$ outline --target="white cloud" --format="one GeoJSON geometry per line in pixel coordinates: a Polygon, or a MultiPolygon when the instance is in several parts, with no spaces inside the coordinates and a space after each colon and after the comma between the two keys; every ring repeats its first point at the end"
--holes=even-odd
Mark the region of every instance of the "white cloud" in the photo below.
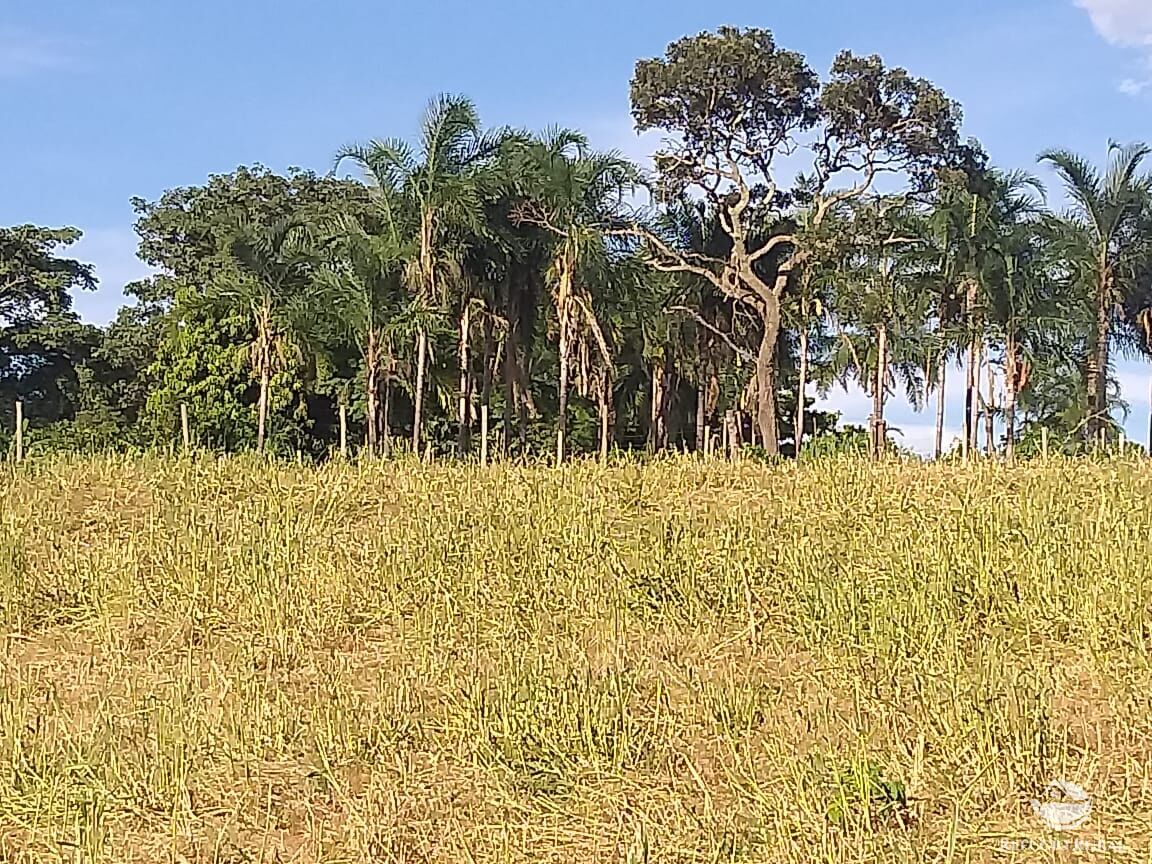
{"type": "Polygon", "coordinates": [[[1126,78],[1119,83],[1118,88],[1122,94],[1135,97],[1141,95],[1152,86],[1152,79],[1139,80],[1131,78],[1126,78]]]}
{"type": "Polygon", "coordinates": [[[1139,77],[1127,77],[1118,84],[1119,92],[1132,97],[1141,96],[1152,87],[1152,0],[1075,0],[1077,7],[1087,12],[1097,32],[1109,43],[1119,46],[1146,49],[1142,73],[1139,77]]]}
{"type": "Polygon", "coordinates": [[[1088,13],[1096,30],[1107,40],[1113,44],[1132,46],[1152,46],[1152,4],[1145,0],[1076,0],[1076,5],[1088,13]]]}

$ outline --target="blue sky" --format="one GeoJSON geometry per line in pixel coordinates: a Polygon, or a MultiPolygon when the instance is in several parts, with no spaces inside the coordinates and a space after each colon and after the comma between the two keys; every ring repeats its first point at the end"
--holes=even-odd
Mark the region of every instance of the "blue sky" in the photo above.
{"type": "MultiPolygon", "coordinates": [[[[136,258],[130,197],[154,198],[172,186],[200,183],[210,174],[257,162],[279,171],[293,165],[326,171],[338,146],[378,135],[410,135],[428,97],[439,91],[465,92],[476,100],[486,122],[540,128],[555,123],[581,127],[599,144],[645,158],[654,143],[632,135],[627,85],[636,59],[657,55],[676,37],[726,24],[772,28],[781,44],[804,53],[819,70],[842,48],[875,53],[934,81],[965,106],[966,132],[979,138],[1000,166],[1034,169],[1036,152],[1051,146],[1069,147],[1102,161],[1109,138],[1152,140],[1152,0],[970,0],[968,4],[899,0],[809,0],[799,3],[735,0],[715,5],[683,0],[561,0],[555,2],[448,0],[409,4],[355,0],[200,0],[194,4],[135,0],[5,0],[0,23],[0,113],[6,120],[0,142],[0,224],[75,225],[87,233],[75,254],[96,264],[102,288],[77,302],[82,314],[98,323],[114,316],[123,284],[148,272],[136,258]]],[[[1133,436],[1146,440],[1149,415],[1145,365],[1126,364],[1121,368],[1133,436]]],[[[891,419],[921,449],[933,421],[897,403],[891,419]]],[[[855,423],[867,417],[866,399],[854,391],[829,400],[855,423]]],[[[950,389],[949,418],[959,419],[958,396],[950,389]]]]}

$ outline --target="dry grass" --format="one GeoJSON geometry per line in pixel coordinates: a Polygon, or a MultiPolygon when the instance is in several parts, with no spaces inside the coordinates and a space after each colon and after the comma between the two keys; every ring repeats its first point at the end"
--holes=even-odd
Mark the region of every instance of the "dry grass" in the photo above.
{"type": "Polygon", "coordinates": [[[1093,792],[1096,811],[1078,837],[1125,846],[1113,860],[1152,858],[1152,470],[1137,462],[1050,463],[1019,468],[832,464],[777,468],[675,461],[646,467],[539,469],[387,465],[310,468],[208,460],[194,463],[91,461],[44,463],[0,475],[0,862],[658,862],[1071,860],[1071,853],[1018,849],[1027,840],[1050,845],[1027,803],[1050,778],[1067,777],[1093,792]]]}

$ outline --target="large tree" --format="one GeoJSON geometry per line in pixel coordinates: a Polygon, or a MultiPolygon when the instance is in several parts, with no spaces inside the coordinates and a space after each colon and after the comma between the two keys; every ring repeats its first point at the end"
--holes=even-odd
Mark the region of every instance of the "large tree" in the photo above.
{"type": "MultiPolygon", "coordinates": [[[[257,439],[258,416],[252,419],[250,406],[259,400],[259,385],[245,369],[251,357],[250,346],[259,339],[251,306],[236,302],[255,285],[234,254],[241,222],[253,236],[289,222],[316,226],[342,216],[366,213],[368,194],[363,185],[297,170],[282,176],[257,166],[210,177],[204,185],[171,189],[152,202],[134,198],[141,258],[159,271],[156,276],[132,288],[137,298],[162,314],[164,321],[149,377],[153,384],[144,418],[158,437],[172,435],[176,406],[187,403],[202,441],[230,449],[253,445],[257,439]]],[[[265,413],[280,412],[291,405],[300,421],[281,425],[280,433],[307,445],[312,439],[303,435],[312,415],[325,416],[329,410],[307,402],[299,367],[293,366],[270,378],[265,413]]]]}
{"type": "Polygon", "coordinates": [[[228,244],[241,272],[241,278],[213,286],[218,295],[250,312],[255,333],[250,349],[250,363],[259,383],[257,434],[257,452],[264,452],[272,375],[284,367],[286,352],[300,343],[293,340],[309,309],[322,299],[310,274],[314,260],[314,226],[296,219],[282,219],[267,225],[259,225],[243,217],[237,223],[228,244]]]}
{"type": "Polygon", "coordinates": [[[918,405],[922,390],[920,354],[933,297],[928,285],[931,280],[930,257],[923,238],[927,230],[921,213],[902,205],[902,199],[875,198],[856,202],[840,224],[845,236],[843,265],[837,275],[834,304],[839,331],[839,366],[855,375],[864,390],[872,395],[873,409],[869,424],[871,454],[877,459],[888,450],[885,414],[888,396],[895,383],[902,383],[912,403],[918,405]]]}
{"type": "Polygon", "coordinates": [[[648,234],[652,262],[658,269],[694,273],[710,280],[721,292],[755,312],[763,327],[756,363],[757,421],[766,451],[779,452],[776,412],[777,344],[780,335],[783,297],[794,271],[802,266],[808,253],[800,237],[780,222],[797,203],[811,208],[814,229],[837,204],[866,195],[882,174],[899,174],[923,182],[928,169],[957,155],[960,108],[929,82],[885,66],[879,57],[859,57],[844,51],[834,61],[829,79],[823,86],[802,55],[779,47],[768,30],[725,28],[671,43],[664,57],[638,62],[631,87],[632,109],[638,131],[661,129],[671,136],[656,158],[663,193],[678,193],[690,187],[710,201],[730,239],[732,251],[724,258],[685,253],[648,234]],[[801,148],[807,152],[809,173],[791,185],[781,181],[781,161],[801,148]]]}
{"type": "Polygon", "coordinates": [[[1141,166],[1152,150],[1142,143],[1122,147],[1114,143],[1109,146],[1109,162],[1103,174],[1077,153],[1055,149],[1041,154],[1040,161],[1052,166],[1064,184],[1072,204],[1063,218],[1065,255],[1073,268],[1083,275],[1095,318],[1083,366],[1089,414],[1084,428],[1088,442],[1095,443],[1102,431],[1110,427],[1107,380],[1114,326],[1122,317],[1129,297],[1137,288],[1136,273],[1140,270],[1144,251],[1139,229],[1152,191],[1152,174],[1141,174],[1141,166]]]}
{"type": "MultiPolygon", "coordinates": [[[[349,160],[359,167],[372,187],[391,199],[400,194],[413,219],[416,233],[408,268],[408,282],[418,299],[429,306],[455,305],[459,323],[461,384],[459,425],[461,441],[465,438],[468,399],[469,301],[465,280],[460,278],[466,238],[484,231],[484,185],[489,179],[485,173],[508,135],[507,130],[483,131],[475,105],[464,96],[440,95],[430,102],[421,123],[418,148],[396,137],[345,147],[336,156],[336,167],[349,160]]],[[[419,453],[423,419],[428,350],[428,329],[422,326],[417,333],[417,358],[412,446],[419,453]]]]}
{"type": "MultiPolygon", "coordinates": [[[[584,135],[567,130],[552,130],[525,148],[523,170],[530,185],[529,197],[521,212],[521,220],[543,226],[552,236],[549,276],[556,319],[558,362],[558,402],[556,449],[557,463],[564,460],[569,391],[574,357],[582,357],[581,370],[588,371],[590,357],[597,358],[599,370],[598,400],[603,424],[611,386],[613,359],[593,306],[595,283],[603,284],[612,262],[611,237],[625,227],[625,198],[640,181],[636,168],[618,154],[592,152],[584,135]]],[[[606,435],[602,435],[602,448],[607,446],[606,435]]]]}
{"type": "MultiPolygon", "coordinates": [[[[1012,367],[1019,385],[1021,336],[1027,292],[1035,286],[1035,269],[1039,264],[1034,255],[1026,255],[1023,246],[1041,229],[1037,218],[1042,210],[1043,186],[1034,178],[1022,172],[1006,172],[982,165],[965,172],[947,172],[937,191],[929,221],[928,239],[932,242],[939,274],[935,328],[928,366],[936,369],[941,394],[948,354],[967,352],[962,450],[967,454],[978,450],[980,408],[983,404],[988,425],[993,421],[990,409],[992,394],[981,397],[980,369],[990,357],[990,326],[1001,337],[1010,329],[1014,332],[1011,358],[1005,357],[1005,368],[1012,367]]],[[[938,430],[942,430],[942,404],[938,417],[938,430]]]]}
{"type": "Polygon", "coordinates": [[[8,428],[15,400],[27,401],[26,416],[32,424],[43,424],[73,417],[79,407],[79,369],[100,342],[97,329],[83,324],[72,310],[72,290],[96,288],[92,267],[60,255],[61,250],[80,240],[80,231],[71,228],[55,229],[25,225],[0,229],[0,408],[8,428]]]}
{"type": "Polygon", "coordinates": [[[403,276],[406,238],[396,214],[386,210],[386,217],[368,226],[351,214],[324,227],[330,232],[317,277],[321,286],[322,316],[335,324],[338,332],[355,344],[361,359],[365,402],[365,431],[367,451],[375,456],[379,451],[382,427],[386,436],[389,417],[380,415],[381,386],[392,364],[395,348],[393,336],[397,324],[404,320],[403,276]]]}

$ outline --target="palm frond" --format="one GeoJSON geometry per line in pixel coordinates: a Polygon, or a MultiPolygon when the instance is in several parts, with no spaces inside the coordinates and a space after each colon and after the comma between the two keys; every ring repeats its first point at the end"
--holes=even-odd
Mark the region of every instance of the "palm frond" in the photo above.
{"type": "Polygon", "coordinates": [[[1095,226],[1100,235],[1104,235],[1104,222],[1105,192],[1100,175],[1085,158],[1070,151],[1058,149],[1045,151],[1039,156],[1039,162],[1048,164],[1054,168],[1063,183],[1068,194],[1078,206],[1078,213],[1081,218],[1095,226]]]}

